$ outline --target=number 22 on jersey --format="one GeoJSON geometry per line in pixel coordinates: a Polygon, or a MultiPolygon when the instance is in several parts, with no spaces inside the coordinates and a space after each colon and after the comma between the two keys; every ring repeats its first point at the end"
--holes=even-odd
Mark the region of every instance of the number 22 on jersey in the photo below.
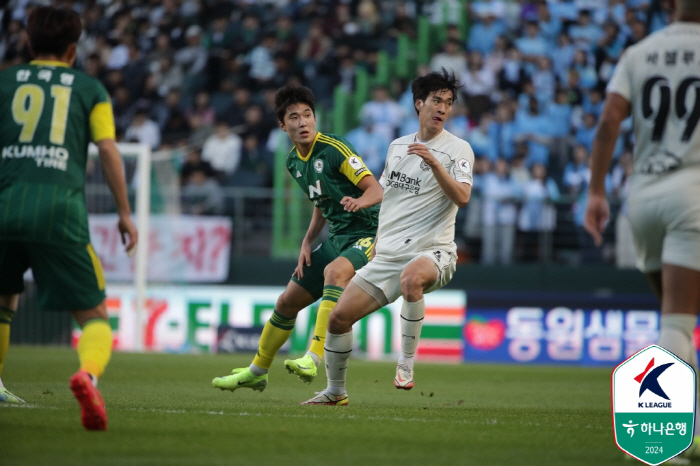
{"type": "MultiPolygon", "coordinates": [[[[44,91],[40,86],[33,84],[23,84],[16,89],[12,103],[12,114],[14,121],[23,127],[19,137],[19,143],[29,143],[33,141],[35,132],[44,109],[45,96],[44,91]]],[[[72,89],[66,86],[51,85],[51,96],[54,101],[49,139],[52,144],[60,145],[64,144],[70,98],[72,89]]]]}

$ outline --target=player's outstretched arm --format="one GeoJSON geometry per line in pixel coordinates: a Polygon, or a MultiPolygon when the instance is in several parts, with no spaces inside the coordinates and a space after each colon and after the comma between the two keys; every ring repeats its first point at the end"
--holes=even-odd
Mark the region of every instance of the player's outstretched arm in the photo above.
{"type": "Polygon", "coordinates": [[[350,212],[355,212],[375,205],[381,202],[383,198],[383,190],[381,186],[372,175],[367,175],[358,182],[357,187],[361,189],[364,193],[357,199],[348,196],[343,197],[340,202],[344,206],[344,210],[350,212]]]}
{"type": "Polygon", "coordinates": [[[609,168],[619,132],[620,123],[630,114],[630,103],[621,95],[614,93],[608,93],[593,143],[590,166],[591,170],[591,178],[588,191],[588,201],[586,207],[584,221],[584,227],[591,235],[598,246],[602,245],[602,234],[609,218],[609,207],[606,199],[605,178],[609,168]]]}
{"type": "Polygon", "coordinates": [[[128,199],[125,179],[123,169],[122,159],[113,139],[102,139],[97,143],[100,160],[107,183],[114,198],[119,218],[118,226],[126,252],[131,254],[138,241],[138,232],[131,219],[131,210],[128,199]]]}
{"type": "Polygon", "coordinates": [[[322,212],[318,207],[314,207],[312,217],[306,234],[302,242],[297,266],[292,274],[299,279],[303,277],[303,269],[304,265],[309,266],[311,265],[311,245],[321,232],[326,223],[326,219],[323,217],[322,212]]]}
{"type": "Polygon", "coordinates": [[[468,204],[471,194],[471,185],[458,181],[454,179],[431,153],[429,149],[424,144],[414,143],[408,146],[407,154],[414,154],[423,159],[429,165],[436,180],[447,197],[455,204],[461,208],[468,204]]]}

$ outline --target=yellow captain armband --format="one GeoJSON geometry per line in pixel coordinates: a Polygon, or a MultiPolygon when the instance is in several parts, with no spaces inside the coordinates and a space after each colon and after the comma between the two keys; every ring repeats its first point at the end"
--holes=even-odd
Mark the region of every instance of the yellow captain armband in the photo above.
{"type": "Polygon", "coordinates": [[[366,176],[372,174],[358,155],[352,155],[347,157],[341,165],[340,170],[352,183],[356,185],[366,176]]]}
{"type": "Polygon", "coordinates": [[[94,106],[90,116],[90,127],[92,140],[96,143],[104,139],[116,139],[116,132],[111,102],[100,102],[94,106]]]}

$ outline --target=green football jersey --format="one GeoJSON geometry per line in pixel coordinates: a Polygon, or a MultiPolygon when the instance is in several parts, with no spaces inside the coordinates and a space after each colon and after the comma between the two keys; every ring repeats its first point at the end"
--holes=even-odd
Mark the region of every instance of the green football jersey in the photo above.
{"type": "Polygon", "coordinates": [[[0,239],[18,240],[60,244],[89,243],[89,235],[84,191],[88,143],[114,137],[114,126],[111,105],[107,91],[98,80],[58,62],[48,61],[35,61],[28,64],[14,66],[0,73],[0,239]]]}
{"type": "Polygon", "coordinates": [[[364,192],[356,186],[363,177],[372,175],[360,157],[346,140],[335,135],[318,133],[307,158],[301,158],[294,147],[287,158],[287,168],[307,196],[321,211],[323,216],[329,223],[329,235],[342,235],[375,236],[377,232],[379,204],[353,213],[345,211],[340,201],[345,196],[359,198],[364,192]]]}

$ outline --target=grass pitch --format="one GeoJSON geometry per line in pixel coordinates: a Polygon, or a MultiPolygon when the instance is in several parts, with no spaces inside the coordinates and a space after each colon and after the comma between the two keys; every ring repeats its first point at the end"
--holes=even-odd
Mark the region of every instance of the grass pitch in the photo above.
{"type": "Polygon", "coordinates": [[[416,364],[416,388],[405,393],[392,387],[395,364],[352,360],[348,370],[349,407],[303,406],[298,404],[326,386],[323,373],[309,386],[284,371],[281,356],[273,364],[268,387],[263,393],[242,389],[232,393],[211,388],[211,378],[250,363],[251,355],[213,356],[145,354],[115,354],[99,387],[107,404],[109,423],[107,432],[86,432],[80,424],[79,409],[68,388],[68,378],[77,368],[77,354],[68,348],[14,346],[10,351],[2,379],[10,390],[28,402],[22,406],[0,405],[0,465],[95,465],[383,465],[495,465],[512,466],[625,464],[613,440],[610,405],[610,369],[503,365],[448,365],[416,364]]]}

